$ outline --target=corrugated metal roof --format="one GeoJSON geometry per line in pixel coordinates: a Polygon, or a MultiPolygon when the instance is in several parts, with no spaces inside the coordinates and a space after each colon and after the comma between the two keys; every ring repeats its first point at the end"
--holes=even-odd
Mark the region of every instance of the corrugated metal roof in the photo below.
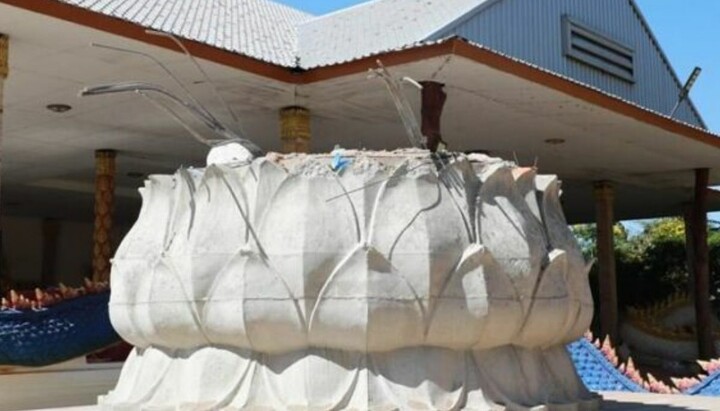
{"type": "Polygon", "coordinates": [[[490,0],[375,0],[306,21],[299,26],[299,46],[298,55],[301,67],[308,68],[339,63],[384,51],[400,48],[425,40],[432,34],[490,0]]]}
{"type": "Polygon", "coordinates": [[[284,66],[296,66],[297,28],[299,24],[313,17],[309,14],[269,0],[68,0],[58,0],[63,2],[99,13],[135,23],[156,30],[171,33],[182,38],[196,41],[261,60],[284,66]]]}

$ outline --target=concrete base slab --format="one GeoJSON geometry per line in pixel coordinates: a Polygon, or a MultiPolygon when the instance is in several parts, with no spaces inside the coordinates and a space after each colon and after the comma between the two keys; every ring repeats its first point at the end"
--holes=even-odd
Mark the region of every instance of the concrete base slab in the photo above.
{"type": "MultiPolygon", "coordinates": [[[[623,393],[616,393],[602,393],[605,400],[602,409],[604,411],[715,411],[720,410],[720,398],[712,397],[683,396],[675,395],[645,394],[623,393]]],[[[60,408],[41,410],[43,411],[99,411],[99,408],[95,406],[82,407],[60,408]]]]}
{"type": "Polygon", "coordinates": [[[64,407],[96,403],[99,395],[106,393],[116,385],[121,369],[122,363],[102,364],[88,364],[83,357],[68,362],[46,367],[35,368],[9,367],[0,368],[0,411],[11,411],[49,407],[64,407]]]}
{"type": "Polygon", "coordinates": [[[99,407],[95,406],[77,406],[79,407],[60,408],[56,408],[41,410],[35,410],[38,411],[99,411],[99,407]]]}

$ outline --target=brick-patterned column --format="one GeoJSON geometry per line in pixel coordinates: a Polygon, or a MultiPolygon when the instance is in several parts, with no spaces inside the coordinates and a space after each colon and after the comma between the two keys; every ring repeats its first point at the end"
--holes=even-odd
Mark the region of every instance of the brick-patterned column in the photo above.
{"type": "Polygon", "coordinates": [[[112,218],[114,202],[115,174],[116,169],[115,162],[116,152],[112,150],[99,150],[95,152],[96,177],[94,233],[93,240],[93,281],[108,281],[110,276],[110,261],[112,254],[111,233],[113,222],[112,218]]]}
{"type": "Polygon", "coordinates": [[[599,273],[600,323],[602,336],[609,336],[614,344],[618,344],[618,302],[613,228],[614,224],[614,192],[612,184],[608,182],[597,182],[594,188],[596,211],[597,243],[597,254],[599,273]]]}
{"type": "Polygon", "coordinates": [[[293,106],[281,109],[280,114],[282,149],[284,153],[290,153],[295,152],[304,153],[308,153],[310,150],[311,130],[310,125],[310,111],[302,107],[293,106]]]}
{"type": "MultiPolygon", "coordinates": [[[[0,186],[1,188],[2,164],[2,139],[4,102],[4,83],[9,73],[9,36],[0,33],[0,186]]],[[[3,287],[3,281],[10,281],[9,275],[6,271],[3,254],[3,237],[2,224],[0,221],[0,287],[3,287]]],[[[0,216],[2,216],[2,207],[0,207],[0,216]]]]}

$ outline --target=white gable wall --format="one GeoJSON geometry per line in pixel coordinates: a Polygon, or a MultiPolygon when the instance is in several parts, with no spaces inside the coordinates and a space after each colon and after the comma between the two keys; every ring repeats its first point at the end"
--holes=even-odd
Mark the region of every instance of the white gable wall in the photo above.
{"type": "MultiPolygon", "coordinates": [[[[456,35],[592,86],[663,114],[669,114],[675,104],[681,86],[648,32],[631,0],[489,0],[492,2],[432,35],[430,40],[456,35]],[[632,48],[635,53],[635,83],[630,83],[564,56],[562,42],[562,18],[564,14],[590,28],[632,48]]],[[[674,117],[691,124],[703,127],[703,122],[690,103],[685,102],[674,117]]]]}

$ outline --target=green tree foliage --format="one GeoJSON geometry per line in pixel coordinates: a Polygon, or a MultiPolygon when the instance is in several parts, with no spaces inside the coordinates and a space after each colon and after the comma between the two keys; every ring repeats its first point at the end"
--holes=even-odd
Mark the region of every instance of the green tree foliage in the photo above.
{"type": "MultiPolygon", "coordinates": [[[[632,306],[644,306],[662,299],[675,292],[688,290],[690,277],[687,264],[684,222],[679,218],[663,218],[645,223],[642,232],[631,236],[622,224],[617,224],[614,228],[618,290],[618,299],[621,308],[632,306]]],[[[709,228],[709,238],[712,286],[711,291],[717,301],[720,301],[720,231],[717,224],[711,224],[709,228]]],[[[581,225],[572,227],[586,258],[595,259],[596,230],[594,225],[581,225]]],[[[591,273],[591,285],[597,302],[597,264],[591,273]]]]}

